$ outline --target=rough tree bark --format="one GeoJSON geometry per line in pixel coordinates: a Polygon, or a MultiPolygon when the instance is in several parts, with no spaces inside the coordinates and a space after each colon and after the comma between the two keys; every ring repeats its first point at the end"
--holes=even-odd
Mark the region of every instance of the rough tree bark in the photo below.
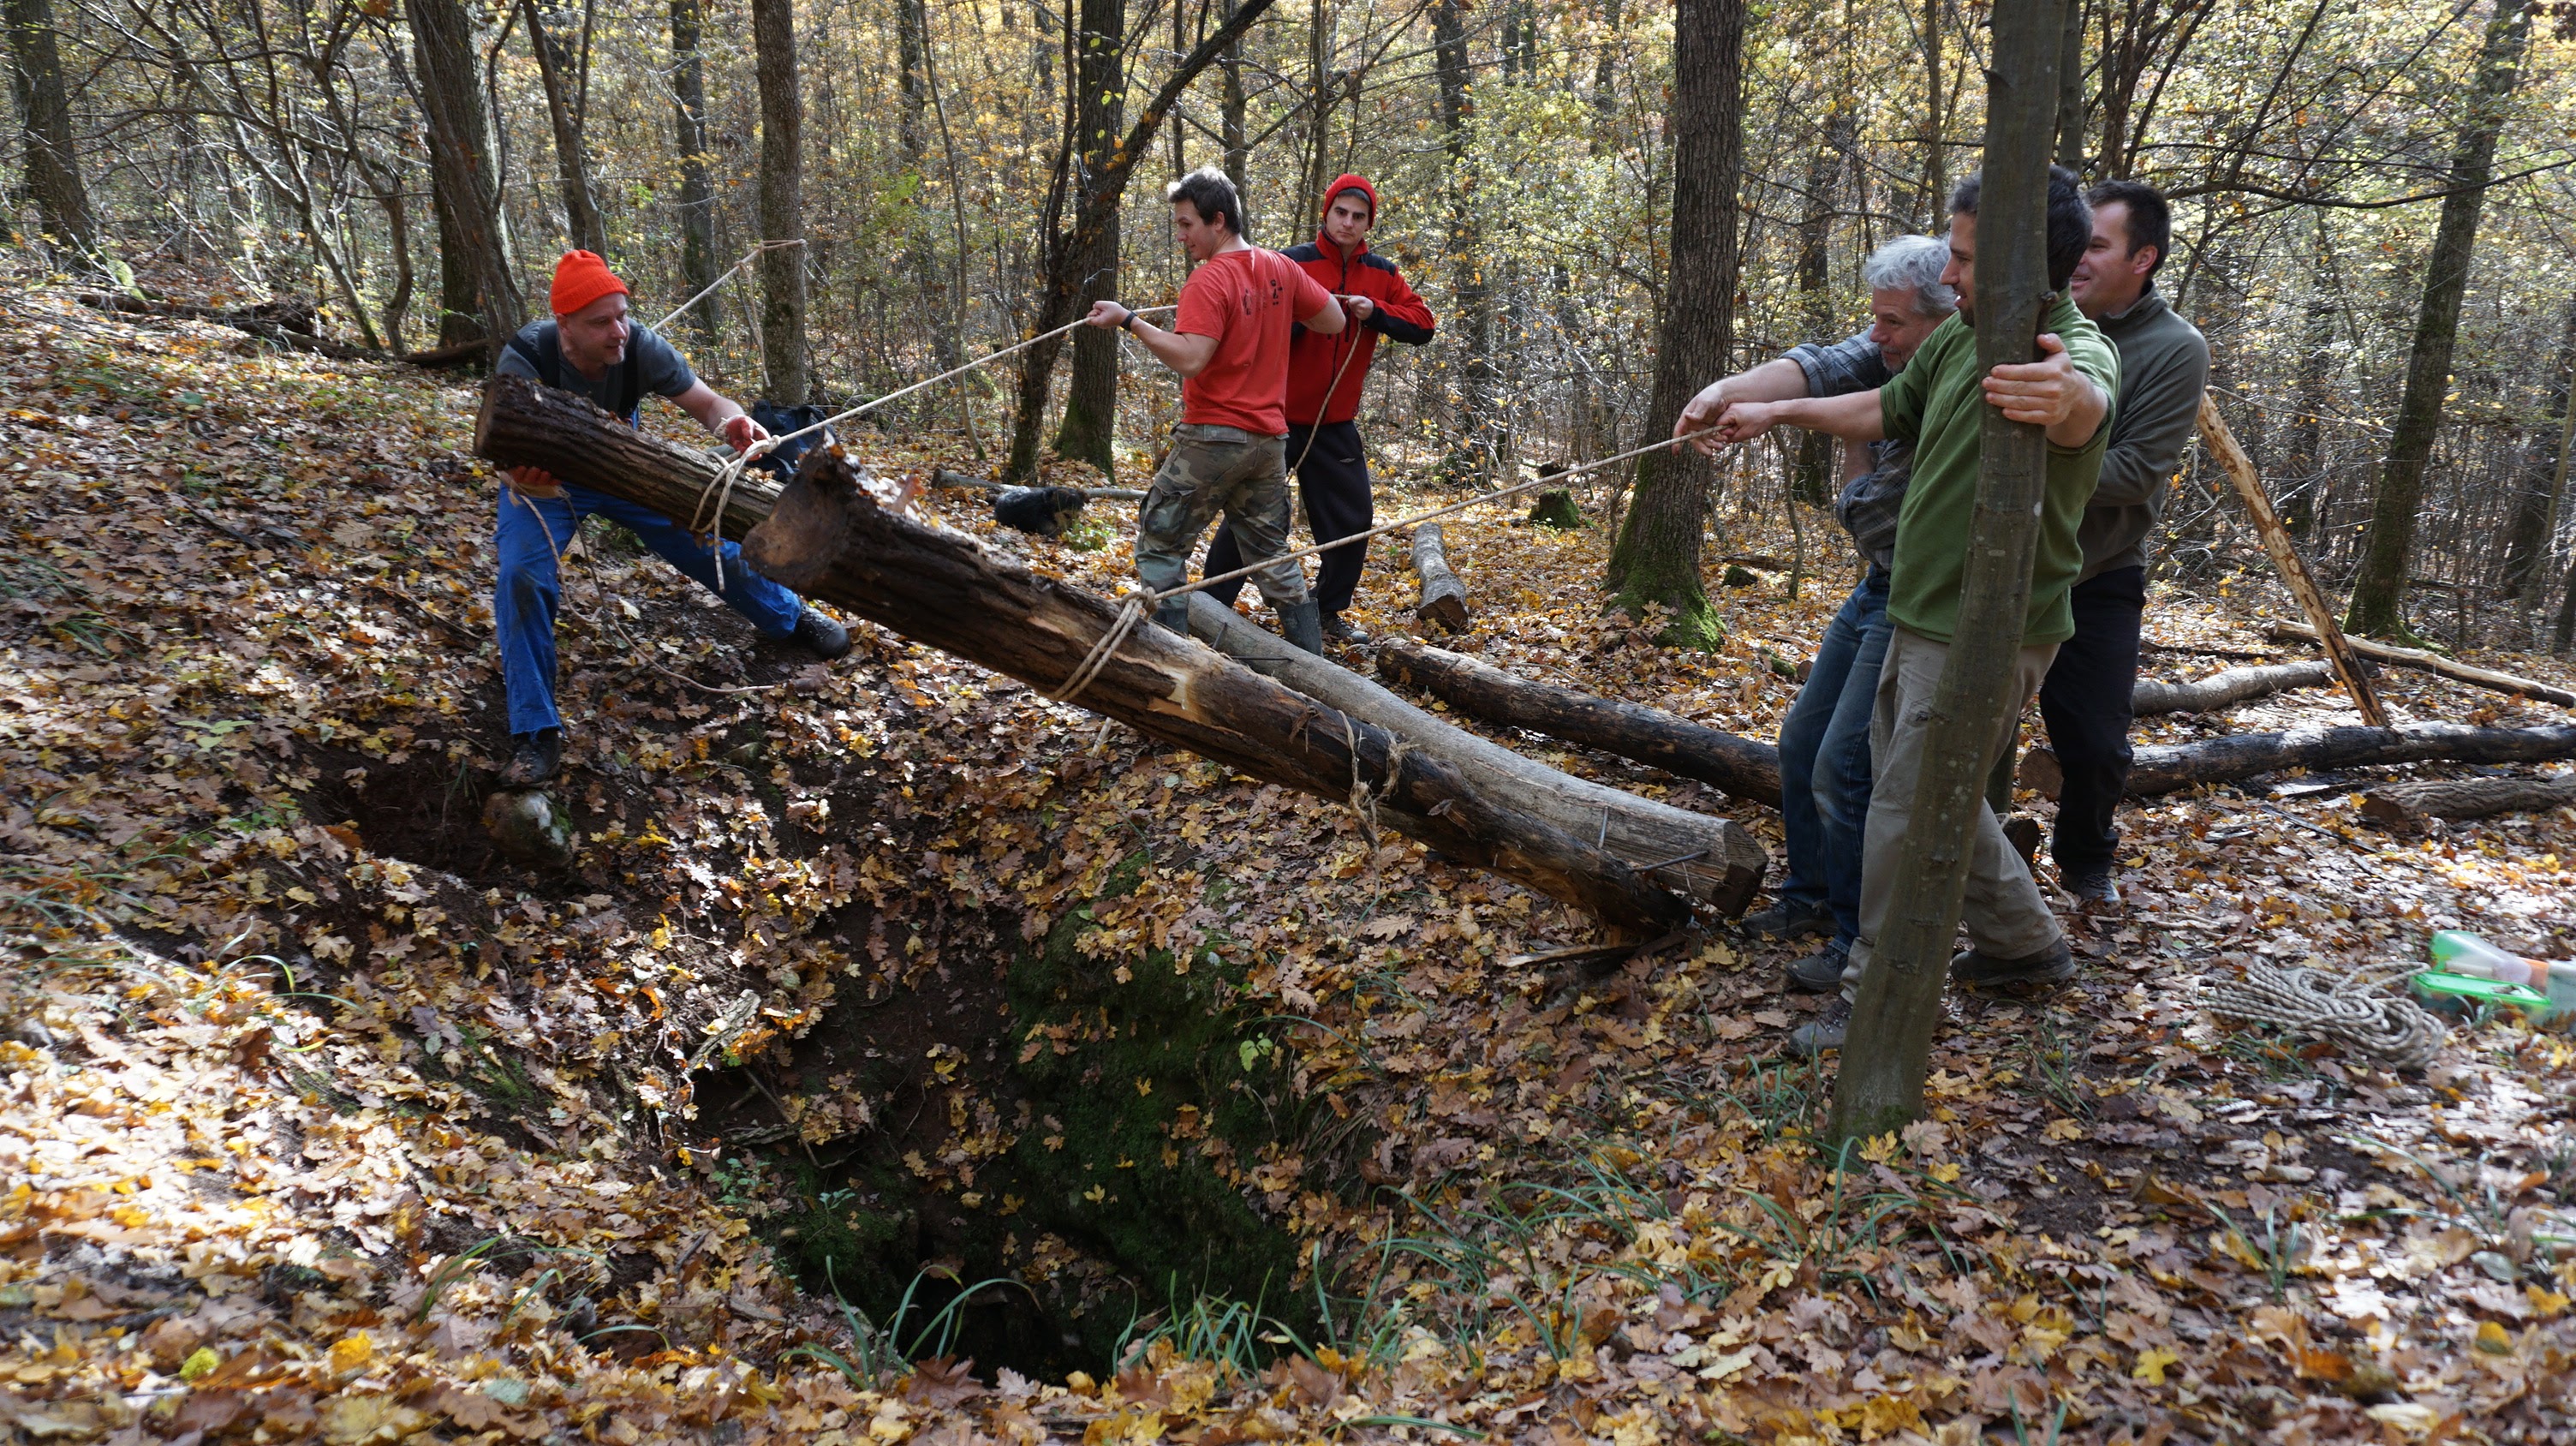
{"type": "Polygon", "coordinates": [[[2567,478],[2571,443],[2576,443],[2576,411],[2570,408],[2571,383],[2576,383],[2576,295],[2571,295],[2563,307],[2561,336],[2547,381],[2542,417],[2536,422],[2526,446],[2514,511],[2508,527],[2508,548],[2503,570],[2506,590],[2517,600],[2533,606],[2547,578],[2546,563],[2567,478]]]}
{"type": "MultiPolygon", "coordinates": [[[[1102,229],[1109,226],[1136,164],[1148,153],[1153,135],[1190,84],[1269,9],[1274,0],[1246,0],[1180,62],[1107,157],[1090,198],[1079,205],[1071,223],[1050,227],[1042,244],[1043,262],[1033,329],[1041,333],[1063,327],[1078,315],[1082,279],[1076,267],[1102,229]]],[[[1034,475],[1050,379],[1063,339],[1051,337],[1023,353],[1011,449],[1004,474],[1015,479],[1034,475]]]]}
{"type": "MultiPolygon", "coordinates": [[[[1071,151],[1078,178],[1070,190],[1086,208],[1094,200],[1106,174],[1123,116],[1125,0],[1080,0],[1076,34],[1077,71],[1076,142],[1071,151]]],[[[1060,456],[1093,464],[1107,480],[1114,480],[1116,413],[1121,334],[1088,328],[1075,333],[1069,387],[1054,447],[1060,456]]],[[[1086,309],[1095,300],[1115,297],[1120,285],[1121,231],[1115,207],[1074,262],[1077,308],[1086,309]]]]}
{"type": "Polygon", "coordinates": [[[1492,292],[1486,277],[1468,128],[1475,107],[1471,93],[1473,70],[1466,25],[1467,0],[1437,0],[1430,12],[1434,45],[1437,111],[1443,139],[1447,212],[1443,249],[1458,321],[1459,344],[1442,366],[1453,369],[1459,381],[1449,401],[1454,422],[1452,448],[1441,464],[1441,471],[1456,482],[1472,483],[1490,476],[1504,448],[1498,409],[1491,404],[1495,386],[1492,292]]]}
{"type": "Polygon", "coordinates": [[[6,0],[0,7],[0,23],[6,26],[13,94],[20,123],[24,184],[37,205],[41,223],[49,235],[83,253],[94,249],[99,240],[97,222],[80,169],[50,0],[6,0]]]}
{"type": "MultiPolygon", "coordinates": [[[[2009,713],[2019,702],[2011,685],[2029,596],[2046,475],[2047,440],[2039,426],[2009,422],[1994,408],[1982,408],[1980,481],[1956,632],[1937,688],[1912,815],[1916,832],[1892,883],[1892,899],[1849,1023],[1835,1084],[1831,1137],[1847,1140],[1886,1132],[1921,1115],[1924,1079],[1967,879],[1976,815],[2009,713]]],[[[2000,0],[1994,10],[1975,295],[1979,369],[2030,361],[2047,292],[2046,204],[2064,4],[2069,0],[2000,0]]]]}
{"type": "Polygon", "coordinates": [[[2486,817],[2508,812],[2539,811],[2576,805],[2576,774],[2547,779],[2501,778],[2429,781],[2380,785],[2366,791],[2361,808],[2363,815],[2385,824],[2419,824],[2434,818],[2453,820],[2486,817]]]}
{"type": "MultiPolygon", "coordinates": [[[[796,57],[794,0],[751,0],[750,8],[761,119],[761,150],[758,178],[758,213],[763,241],[799,239],[804,233],[801,201],[803,112],[796,57]]],[[[806,247],[780,247],[764,252],[759,261],[763,295],[762,342],[767,397],[782,406],[798,406],[808,401],[806,247]]]]}
{"type": "MultiPolygon", "coordinates": [[[[517,331],[527,307],[512,271],[495,170],[489,154],[471,20],[459,0],[409,0],[408,11],[435,181],[442,203],[442,276],[447,277],[447,251],[451,242],[474,286],[473,310],[480,318],[483,337],[505,339],[517,331]]],[[[458,294],[443,280],[443,294],[458,294]]]]}
{"type": "MultiPolygon", "coordinates": [[[[1677,0],[1672,111],[1674,183],[1670,260],[1650,404],[1643,422],[1646,440],[1668,435],[1683,406],[1704,382],[1723,373],[1728,363],[1738,262],[1744,0],[1677,0]]],[[[1666,640],[1690,646],[1714,645],[1723,629],[1709,607],[1701,576],[1701,547],[1712,486],[1712,466],[1696,450],[1687,447],[1649,452],[1637,460],[1633,496],[1604,577],[1618,604],[1633,614],[1658,605],[1674,612],[1666,640]]]]}
{"type": "MultiPolygon", "coordinates": [[[[1836,189],[1846,154],[1857,140],[1851,100],[1836,104],[1825,121],[1805,176],[1806,191],[1799,229],[1795,270],[1808,334],[1822,342],[1832,334],[1837,310],[1830,282],[1830,245],[1836,189]]],[[[1801,429],[1796,436],[1791,477],[1791,495],[1809,506],[1825,506],[1832,497],[1836,443],[1828,433],[1801,429]]]]}
{"type": "MultiPolygon", "coordinates": [[[[1310,699],[1188,640],[1147,625],[1130,634],[1077,699],[1081,705],[1261,779],[1361,808],[1384,825],[1583,910],[1633,938],[1659,936],[1689,923],[1690,905],[1604,851],[1478,790],[1451,767],[1378,727],[1310,699]]],[[[1061,689],[1118,616],[1110,601],[1031,572],[957,533],[925,527],[874,505],[839,448],[817,448],[785,490],[738,486],[727,501],[721,530],[747,536],[745,555],[760,572],[912,638],[1049,691],[1061,689]]],[[[563,477],[687,520],[721,469],[712,455],[636,433],[586,401],[515,378],[490,379],[475,439],[477,453],[499,464],[537,464],[563,477]]]]}
{"type": "Polygon", "coordinates": [[[2517,80],[2529,29],[2526,0],[2495,0],[2446,183],[2447,187],[2424,280],[2404,388],[2375,495],[2364,558],[2356,576],[2344,627],[2375,636],[2408,637],[2402,606],[2424,478],[2450,385],[2458,323],[2498,135],[2517,80]]]}
{"type": "Polygon", "coordinates": [[[1418,621],[1437,624],[1446,632],[1455,633],[1465,628],[1472,614],[1467,591],[1447,563],[1444,532],[1438,523],[1425,523],[1416,528],[1411,547],[1412,564],[1421,585],[1415,612],[1418,621]]]}
{"type": "MultiPolygon", "coordinates": [[[[700,47],[703,37],[701,0],[671,0],[669,12],[675,143],[680,168],[678,207],[682,244],[681,269],[687,296],[696,296],[715,284],[720,271],[716,263],[714,235],[714,202],[707,156],[706,100],[700,47]]],[[[696,302],[689,321],[701,344],[711,352],[720,343],[722,296],[711,294],[696,302]]]]}
{"type": "Polygon", "coordinates": [[[1949,189],[1946,149],[1941,128],[1948,115],[1945,103],[1948,91],[1942,40],[1942,0],[1924,0],[1918,23],[1925,67],[1926,94],[1923,115],[1925,153],[1922,186],[1917,209],[1925,219],[1925,230],[1936,230],[1946,209],[1949,189]]]}
{"type": "Polygon", "coordinates": [[[574,247],[606,256],[605,228],[592,184],[584,137],[584,117],[576,92],[579,61],[549,31],[535,0],[521,0],[522,18],[528,28],[531,49],[538,66],[555,145],[559,195],[565,211],[567,231],[574,247]]]}
{"type": "Polygon", "coordinates": [[[1593,696],[1576,690],[1526,679],[1463,655],[1397,638],[1381,639],[1378,669],[1430,694],[1461,714],[1598,749],[1715,786],[1738,798],[1776,808],[1781,798],[1778,749],[1773,745],[1726,733],[1650,706],[1593,696]]]}

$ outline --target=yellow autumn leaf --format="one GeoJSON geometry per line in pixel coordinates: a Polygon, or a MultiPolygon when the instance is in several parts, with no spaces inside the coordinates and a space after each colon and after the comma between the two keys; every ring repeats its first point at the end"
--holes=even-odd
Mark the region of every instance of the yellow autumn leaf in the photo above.
{"type": "Polygon", "coordinates": [[[329,1360],[332,1371],[343,1373],[356,1371],[367,1365],[374,1357],[374,1344],[367,1334],[361,1331],[336,1341],[329,1349],[329,1360]]]}
{"type": "Polygon", "coordinates": [[[2479,1351],[2496,1355],[2509,1355],[2513,1353],[2514,1343],[2509,1333],[2497,1321],[2489,1320],[2481,1323],[2475,1335],[2474,1345],[2479,1351]]]}
{"type": "Polygon", "coordinates": [[[2138,1354],[2138,1363],[2129,1368],[2129,1379],[2136,1381],[2143,1381],[2152,1386],[2162,1386],[2165,1382],[2165,1370],[2182,1360],[2182,1353],[2169,1346],[2150,1346],[2138,1354]]]}

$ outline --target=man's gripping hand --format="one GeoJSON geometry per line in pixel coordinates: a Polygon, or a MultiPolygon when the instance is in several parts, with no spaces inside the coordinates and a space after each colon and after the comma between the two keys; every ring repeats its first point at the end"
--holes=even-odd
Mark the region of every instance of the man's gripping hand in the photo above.
{"type": "Polygon", "coordinates": [[[1090,326],[1106,329],[1119,329],[1125,327],[1132,310],[1114,300],[1102,299],[1095,302],[1082,320],[1090,326]]]}
{"type": "Polygon", "coordinates": [[[1714,430],[1697,439],[1696,444],[1713,455],[1717,444],[1742,444],[1760,437],[1778,425],[1780,404],[1760,402],[1736,402],[1727,406],[1719,416],[1714,430]]]}
{"type": "Polygon", "coordinates": [[[2044,332],[2036,338],[2042,359],[2032,363],[1998,365],[1982,382],[1986,400],[2011,421],[2055,429],[2075,414],[2079,404],[2099,395],[2091,382],[2076,369],[2059,335],[2044,332]]]}
{"type": "Polygon", "coordinates": [[[1374,301],[1369,297],[1335,294],[1335,299],[1343,308],[1352,324],[1365,324],[1377,310],[1374,301]]]}
{"type": "Polygon", "coordinates": [[[511,486],[524,495],[536,497],[553,497],[559,493],[561,483],[547,470],[531,465],[504,468],[511,486]]]}
{"type": "Polygon", "coordinates": [[[721,437],[738,454],[744,453],[757,443],[767,439],[770,435],[762,425],[745,413],[738,413],[722,422],[719,429],[721,437]]]}

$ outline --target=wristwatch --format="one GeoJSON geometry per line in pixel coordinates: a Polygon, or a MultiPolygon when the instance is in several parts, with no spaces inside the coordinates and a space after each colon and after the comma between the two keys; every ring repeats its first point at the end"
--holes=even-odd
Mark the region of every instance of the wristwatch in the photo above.
{"type": "Polygon", "coordinates": [[[1133,324],[1139,315],[1134,309],[1129,309],[1122,320],[1121,325],[1121,330],[1133,334],[1133,324]]]}

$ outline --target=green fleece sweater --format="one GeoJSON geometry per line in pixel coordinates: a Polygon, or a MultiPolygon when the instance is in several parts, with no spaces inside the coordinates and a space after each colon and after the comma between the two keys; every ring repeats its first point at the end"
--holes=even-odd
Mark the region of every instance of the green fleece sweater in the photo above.
{"type": "MultiPolygon", "coordinates": [[[[1944,644],[1956,630],[1978,486],[1985,410],[1975,335],[1956,314],[1936,329],[1914,358],[1880,393],[1885,434],[1915,444],[1914,473],[1898,519],[1888,612],[1892,622],[1944,644]]],[[[2083,566],[2078,528],[2096,484],[2113,418],[2109,417],[2080,449],[2048,445],[2040,534],[2023,633],[2024,646],[2064,642],[2074,631],[2067,595],[2083,566]]],[[[2042,327],[2061,338],[2077,370],[2114,398],[2119,397],[2120,357],[2099,330],[2069,300],[2059,299],[2042,327]]]]}
{"type": "Polygon", "coordinates": [[[2121,313],[2094,321],[2119,354],[2121,385],[2100,478],[2078,533],[2084,560],[2079,582],[2115,569],[2145,565],[2147,540],[2158,526],[2169,485],[2193,436],[2210,365],[2210,351],[2202,334],[2150,289],[2121,313]]]}

